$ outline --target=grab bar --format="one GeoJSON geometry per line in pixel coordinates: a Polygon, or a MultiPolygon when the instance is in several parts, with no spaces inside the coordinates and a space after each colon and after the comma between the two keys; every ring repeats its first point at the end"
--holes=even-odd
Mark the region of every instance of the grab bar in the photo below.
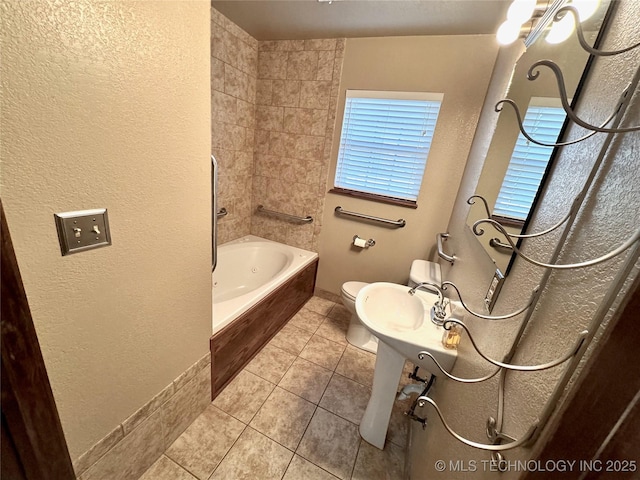
{"type": "Polygon", "coordinates": [[[218,219],[223,217],[227,215],[228,215],[228,211],[223,207],[217,212],[216,216],[218,219]]]}
{"type": "Polygon", "coordinates": [[[456,259],[455,255],[449,255],[443,252],[443,240],[445,240],[449,237],[449,233],[439,233],[436,235],[437,243],[437,252],[440,257],[454,265],[456,259]]]}
{"type": "Polygon", "coordinates": [[[398,228],[402,228],[406,225],[406,221],[401,218],[396,221],[374,216],[347,211],[343,210],[341,206],[337,206],[334,210],[337,215],[341,215],[354,217],[378,222],[398,228]]]}
{"type": "Polygon", "coordinates": [[[294,215],[279,212],[271,210],[265,209],[263,205],[258,205],[257,210],[258,213],[262,213],[264,214],[282,218],[287,220],[304,223],[309,223],[313,222],[313,218],[310,216],[302,217],[294,215]]]}
{"type": "Polygon", "coordinates": [[[217,203],[218,167],[217,161],[213,155],[211,155],[211,163],[212,201],[212,216],[211,214],[212,222],[212,273],[215,269],[217,264],[217,217],[218,219],[217,210],[217,203]]]}

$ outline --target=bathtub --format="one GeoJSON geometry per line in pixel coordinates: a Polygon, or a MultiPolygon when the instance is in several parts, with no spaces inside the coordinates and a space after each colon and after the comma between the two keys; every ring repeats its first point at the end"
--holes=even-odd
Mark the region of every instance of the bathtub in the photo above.
{"type": "Polygon", "coordinates": [[[210,340],[211,362],[211,391],[213,400],[222,390],[307,301],[313,294],[318,258],[316,253],[288,246],[254,236],[248,236],[219,246],[217,267],[213,275],[213,334],[210,340]]]}
{"type": "Polygon", "coordinates": [[[213,334],[219,332],[241,315],[257,304],[270,293],[274,291],[318,258],[317,253],[289,246],[251,235],[218,246],[217,268],[213,274],[213,334]]]}

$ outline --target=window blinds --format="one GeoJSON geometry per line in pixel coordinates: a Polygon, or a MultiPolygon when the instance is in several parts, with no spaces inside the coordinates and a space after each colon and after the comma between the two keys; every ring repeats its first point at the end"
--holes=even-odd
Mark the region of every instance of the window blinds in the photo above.
{"type": "MultiPolygon", "coordinates": [[[[517,139],[515,147],[493,211],[494,215],[525,221],[536,195],[549,160],[554,148],[538,145],[529,141],[520,133],[517,139]]],[[[544,143],[556,143],[565,118],[565,111],[559,107],[538,106],[530,105],[523,121],[524,128],[531,137],[544,143]]]]}
{"type": "Polygon", "coordinates": [[[421,100],[386,98],[364,98],[352,96],[347,92],[335,181],[335,187],[413,201],[417,200],[430,146],[433,136],[441,102],[442,95],[433,95],[439,100],[421,100]]]}

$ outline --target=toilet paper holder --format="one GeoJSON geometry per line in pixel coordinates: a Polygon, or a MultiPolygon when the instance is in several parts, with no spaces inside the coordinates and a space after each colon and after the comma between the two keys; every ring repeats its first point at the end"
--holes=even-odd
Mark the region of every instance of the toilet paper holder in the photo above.
{"type": "Polygon", "coordinates": [[[360,237],[356,234],[353,238],[353,245],[357,246],[361,248],[368,248],[376,245],[374,244],[376,243],[374,239],[370,239],[366,240],[360,237]]]}

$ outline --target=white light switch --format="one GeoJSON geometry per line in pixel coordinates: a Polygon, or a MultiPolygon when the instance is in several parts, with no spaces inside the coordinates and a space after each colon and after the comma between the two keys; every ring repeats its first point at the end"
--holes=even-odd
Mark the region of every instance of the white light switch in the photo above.
{"type": "Polygon", "coordinates": [[[95,209],[93,210],[88,210],[68,212],[54,214],[61,250],[63,256],[78,252],[110,245],[111,241],[107,213],[107,209],[95,209]]]}

